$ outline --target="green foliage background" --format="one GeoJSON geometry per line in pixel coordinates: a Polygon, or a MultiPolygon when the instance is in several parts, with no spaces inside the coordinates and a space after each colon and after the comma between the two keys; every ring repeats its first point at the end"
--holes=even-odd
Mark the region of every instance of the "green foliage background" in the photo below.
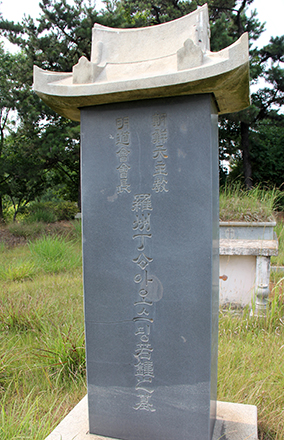
{"type": "MultiPolygon", "coordinates": [[[[81,56],[85,56],[90,60],[92,27],[96,22],[107,26],[124,28],[156,25],[183,16],[204,4],[206,0],[105,0],[106,9],[98,12],[89,1],[75,0],[71,5],[65,0],[43,0],[40,4],[41,11],[37,20],[25,16],[20,24],[9,21],[0,15],[0,33],[19,48],[19,53],[13,54],[7,53],[0,44],[0,217],[2,217],[2,198],[8,196],[15,211],[15,217],[24,205],[43,196],[51,199],[55,197],[77,202],[80,209],[80,128],[78,123],[64,119],[49,108],[32,92],[33,64],[50,71],[70,72],[81,56]],[[17,124],[12,123],[12,111],[17,111],[17,124]]],[[[211,34],[211,51],[217,51],[235,42],[243,32],[248,31],[250,41],[251,81],[254,82],[263,77],[267,82],[257,92],[252,94],[252,106],[241,112],[220,118],[220,180],[222,184],[228,181],[241,181],[248,187],[261,183],[280,188],[283,182],[284,166],[282,158],[283,144],[284,116],[279,111],[284,102],[284,78],[282,64],[284,60],[284,36],[272,38],[265,47],[259,48],[253,45],[264,30],[264,24],[259,22],[256,12],[248,13],[248,6],[254,5],[254,0],[208,0],[211,34]],[[232,173],[228,176],[224,163],[230,166],[232,173]]]]}

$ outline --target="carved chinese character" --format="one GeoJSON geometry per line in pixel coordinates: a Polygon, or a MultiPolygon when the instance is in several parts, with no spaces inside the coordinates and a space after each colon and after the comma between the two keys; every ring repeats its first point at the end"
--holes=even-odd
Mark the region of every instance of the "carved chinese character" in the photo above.
{"type": "Polygon", "coordinates": [[[123,117],[125,118],[117,118],[116,121],[116,126],[118,130],[121,130],[123,128],[127,128],[128,130],[129,126],[129,118],[127,117],[123,117]]]}
{"type": "Polygon", "coordinates": [[[153,176],[162,175],[168,175],[167,171],[166,170],[166,164],[162,161],[160,160],[155,163],[155,171],[153,175],[153,176]]]}
{"type": "Polygon", "coordinates": [[[151,195],[149,194],[137,194],[139,195],[135,195],[134,198],[132,206],[132,211],[134,211],[138,212],[139,210],[143,211],[147,210],[150,211],[152,210],[151,199],[151,195]]]}
{"type": "Polygon", "coordinates": [[[155,145],[162,146],[166,143],[167,139],[167,130],[166,128],[162,128],[160,129],[155,129],[153,133],[152,134],[152,143],[155,145]]]}
{"type": "Polygon", "coordinates": [[[154,127],[165,126],[166,124],[166,115],[165,113],[159,114],[157,113],[152,116],[152,124],[154,127]]]}
{"type": "Polygon", "coordinates": [[[151,238],[152,236],[152,234],[144,234],[140,233],[142,234],[137,234],[133,236],[133,239],[139,238],[140,240],[140,245],[137,246],[137,250],[139,251],[143,251],[145,247],[145,238],[151,238]]]}
{"type": "Polygon", "coordinates": [[[141,231],[145,230],[144,229],[148,232],[149,232],[151,228],[150,223],[150,218],[151,214],[149,213],[143,213],[140,215],[136,214],[136,218],[133,222],[133,230],[137,230],[138,229],[141,231]]]}
{"type": "Polygon", "coordinates": [[[127,178],[128,172],[128,171],[131,167],[126,163],[121,163],[117,168],[117,169],[119,172],[121,178],[127,178]]]}
{"type": "Polygon", "coordinates": [[[142,359],[150,360],[151,358],[151,353],[153,352],[153,348],[152,348],[150,343],[138,343],[137,346],[136,351],[134,356],[140,361],[142,359]]]}
{"type": "Polygon", "coordinates": [[[128,156],[130,153],[130,152],[127,148],[123,147],[118,151],[117,150],[117,154],[119,158],[120,162],[127,162],[128,156]]]}
{"type": "Polygon", "coordinates": [[[124,192],[130,193],[131,191],[130,186],[131,185],[127,183],[127,179],[125,178],[121,178],[120,183],[120,184],[121,185],[117,186],[117,193],[120,194],[124,192]]]}
{"type": "Polygon", "coordinates": [[[129,145],[130,141],[130,133],[127,131],[121,131],[116,134],[116,145],[129,145]]]}
{"type": "Polygon", "coordinates": [[[162,176],[158,175],[157,177],[156,175],[154,182],[152,190],[156,192],[156,193],[163,192],[168,192],[168,188],[167,190],[166,185],[168,183],[166,179],[162,176]]]}
{"type": "Polygon", "coordinates": [[[166,159],[168,158],[167,151],[167,149],[163,146],[157,146],[153,152],[153,159],[161,160],[166,159]]]}
{"type": "Polygon", "coordinates": [[[140,400],[134,408],[136,410],[144,410],[152,412],[156,411],[153,407],[153,405],[149,403],[149,398],[150,400],[151,395],[139,394],[139,396],[140,400]]]}

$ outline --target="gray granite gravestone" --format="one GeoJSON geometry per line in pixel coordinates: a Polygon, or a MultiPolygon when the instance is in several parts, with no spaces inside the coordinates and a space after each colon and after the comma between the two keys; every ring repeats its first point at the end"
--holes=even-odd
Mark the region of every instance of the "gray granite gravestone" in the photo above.
{"type": "Polygon", "coordinates": [[[86,334],[90,432],[122,439],[181,439],[204,440],[210,438],[214,423],[217,379],[218,251],[218,173],[217,116],[216,106],[210,95],[200,95],[81,109],[82,154],[83,236],[86,334]]]}
{"type": "Polygon", "coordinates": [[[172,22],[148,28],[125,30],[108,28],[95,24],[93,31],[91,62],[82,57],[71,73],[49,73],[34,67],[34,89],[47,104],[64,116],[81,121],[84,291],[89,413],[89,433],[126,440],[211,440],[216,412],[218,303],[218,151],[217,132],[218,114],[237,111],[249,105],[248,39],[246,35],[231,46],[217,53],[210,52],[208,10],[206,4],[195,12],[172,22]]]}

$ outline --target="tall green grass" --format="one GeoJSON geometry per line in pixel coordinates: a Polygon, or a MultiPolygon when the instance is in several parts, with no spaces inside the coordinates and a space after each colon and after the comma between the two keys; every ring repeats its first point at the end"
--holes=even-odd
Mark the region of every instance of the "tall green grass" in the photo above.
{"type": "Polygon", "coordinates": [[[251,317],[247,309],[242,313],[231,312],[231,310],[221,311],[219,326],[218,391],[218,400],[256,405],[258,412],[258,423],[259,439],[266,440],[280,440],[284,438],[284,372],[283,368],[284,362],[284,311],[283,302],[276,300],[264,318],[251,317]]]}
{"type": "Polygon", "coordinates": [[[56,273],[61,271],[70,270],[77,267],[81,264],[81,257],[74,250],[74,245],[63,238],[58,236],[44,236],[34,241],[29,243],[29,248],[34,262],[36,262],[38,266],[46,272],[51,273],[56,273]]]}
{"type": "MultiPolygon", "coordinates": [[[[70,241],[63,237],[57,236],[44,235],[41,237],[28,243],[28,246],[14,249],[8,249],[0,254],[0,280],[5,281],[22,281],[26,279],[32,279],[40,273],[57,273],[71,270],[76,268],[81,267],[82,261],[80,250],[80,244],[77,239],[70,241]]],[[[78,233],[74,231],[75,237],[78,233]]]]}
{"type": "Polygon", "coordinates": [[[272,189],[261,189],[259,186],[250,190],[243,189],[240,185],[234,185],[232,186],[228,186],[221,188],[219,200],[220,220],[225,221],[232,221],[261,222],[272,220],[274,211],[276,209],[279,191],[272,189]]]}
{"type": "Polygon", "coordinates": [[[284,266],[284,222],[280,220],[279,220],[274,230],[277,236],[279,245],[278,254],[277,256],[272,256],[271,259],[271,264],[273,265],[280,266],[284,266]]]}
{"type": "MultiPolygon", "coordinates": [[[[85,355],[84,340],[82,283],[81,268],[77,267],[70,272],[66,271],[55,274],[41,272],[41,268],[33,278],[20,281],[0,281],[0,389],[1,411],[0,438],[9,440],[28,439],[43,440],[55,426],[86,393],[85,378],[85,355]]],[[[73,248],[80,256],[80,251],[73,248]]],[[[25,246],[27,253],[29,246],[25,246]]]]}
{"type": "MultiPolygon", "coordinates": [[[[1,276],[0,281],[0,387],[1,415],[0,438],[4,440],[43,440],[86,393],[85,376],[85,364],[82,273],[80,261],[81,255],[80,246],[74,235],[72,239],[45,236],[18,248],[8,249],[4,246],[0,255],[0,264],[11,270],[17,267],[17,261],[33,263],[32,275],[23,277],[1,276]],[[77,262],[69,267],[65,260],[66,252],[69,259],[77,262]],[[52,266],[56,272],[51,271],[52,266]]],[[[284,440],[284,311],[281,287],[282,280],[275,287],[266,317],[251,316],[248,309],[240,310],[220,309],[219,337],[218,400],[258,405],[259,440],[284,440]]],[[[80,226],[76,236],[80,236],[80,226]]]]}

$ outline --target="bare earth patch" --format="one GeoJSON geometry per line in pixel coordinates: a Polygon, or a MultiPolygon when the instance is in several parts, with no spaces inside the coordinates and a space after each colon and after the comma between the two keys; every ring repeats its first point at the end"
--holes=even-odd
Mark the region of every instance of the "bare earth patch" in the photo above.
{"type": "Polygon", "coordinates": [[[41,235],[62,235],[66,236],[72,233],[74,229],[72,223],[67,221],[60,221],[54,223],[46,224],[42,224],[41,230],[28,233],[28,231],[23,228],[22,232],[19,230],[14,233],[10,232],[9,225],[0,224],[0,245],[4,243],[4,246],[8,248],[26,244],[30,240],[37,238],[41,235]]]}

